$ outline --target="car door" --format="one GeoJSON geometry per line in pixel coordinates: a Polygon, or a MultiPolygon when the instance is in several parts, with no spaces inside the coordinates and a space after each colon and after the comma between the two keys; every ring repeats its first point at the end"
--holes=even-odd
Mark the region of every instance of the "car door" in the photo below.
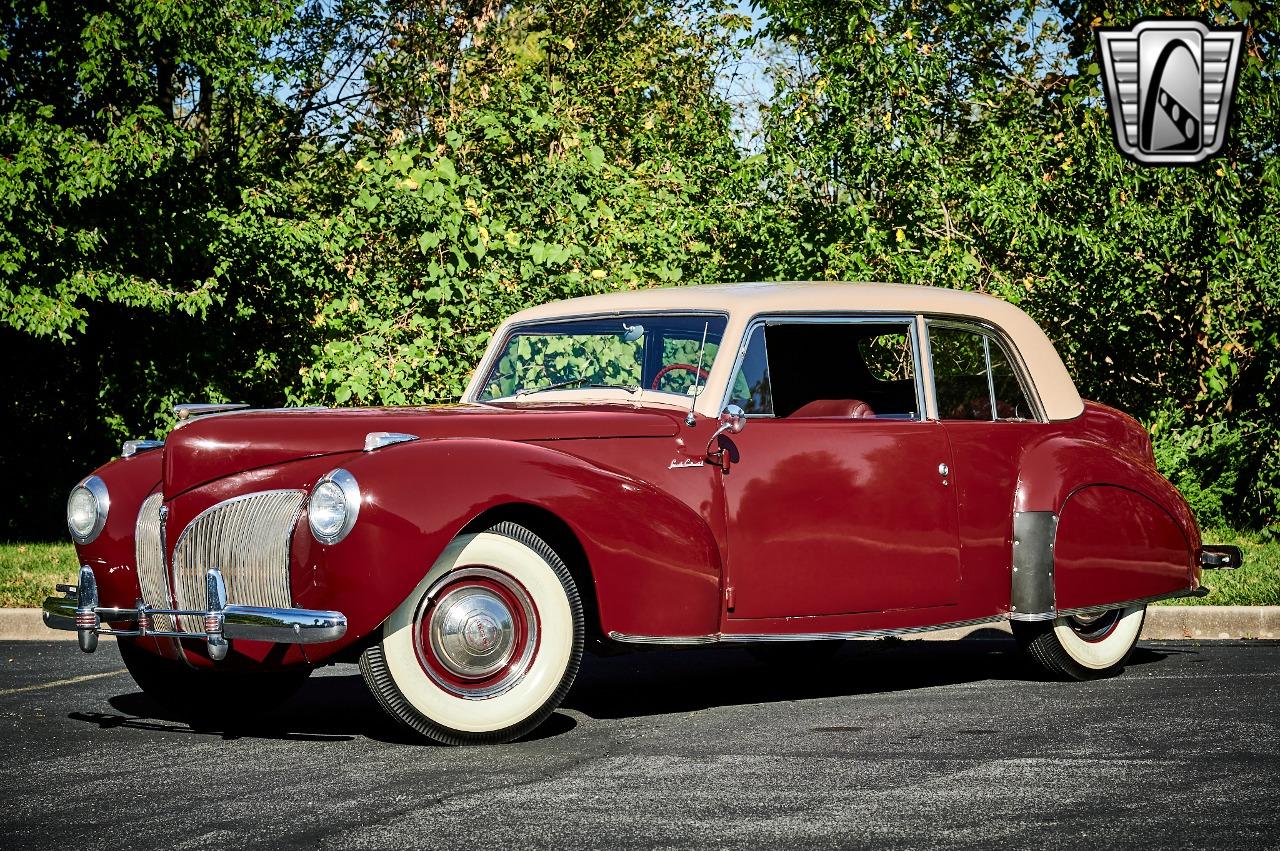
{"type": "Polygon", "coordinates": [[[929,359],[938,415],[954,454],[952,485],[957,501],[967,597],[984,600],[991,608],[1006,603],[1010,581],[1013,510],[1024,446],[1043,436],[1047,429],[1024,376],[1028,373],[1011,346],[994,327],[944,318],[928,318],[929,359]]]}
{"type": "Polygon", "coordinates": [[[912,317],[860,317],[759,319],[748,333],[726,401],[742,405],[750,420],[742,432],[722,439],[731,463],[722,478],[727,516],[729,617],[739,619],[834,615],[950,605],[957,601],[960,571],[956,505],[948,477],[951,461],[948,439],[939,423],[925,419],[916,324],[912,317]]]}

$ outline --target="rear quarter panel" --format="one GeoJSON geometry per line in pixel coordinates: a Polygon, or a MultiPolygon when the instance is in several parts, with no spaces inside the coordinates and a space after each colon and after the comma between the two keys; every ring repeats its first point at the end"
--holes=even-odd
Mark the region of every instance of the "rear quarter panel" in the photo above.
{"type": "Polygon", "coordinates": [[[1131,437],[1136,423],[1120,421],[1110,409],[1090,404],[1086,414],[1024,450],[1014,511],[1052,511],[1060,515],[1054,547],[1055,605],[1060,610],[1154,597],[1199,587],[1198,555],[1200,542],[1196,523],[1183,497],[1156,469],[1142,442],[1131,437]],[[1125,440],[1110,432],[1122,426],[1131,434],[1125,440]]]}

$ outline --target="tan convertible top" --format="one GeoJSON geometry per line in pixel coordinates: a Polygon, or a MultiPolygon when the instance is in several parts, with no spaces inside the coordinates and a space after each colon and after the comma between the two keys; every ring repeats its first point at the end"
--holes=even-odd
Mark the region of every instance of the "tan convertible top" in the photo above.
{"type": "MultiPolygon", "coordinates": [[[[533,307],[511,316],[498,331],[465,398],[474,400],[481,371],[486,370],[497,345],[505,338],[508,326],[531,321],[585,315],[617,314],[674,310],[702,310],[728,313],[729,320],[724,339],[737,340],[756,315],[839,313],[904,313],[983,320],[1004,332],[1023,362],[1048,420],[1063,420],[1077,417],[1083,410],[1083,402],[1052,343],[1035,322],[1016,306],[992,296],[931,286],[833,282],[781,282],[669,287],[587,296],[533,307]]],[[[699,395],[698,411],[714,417],[733,368],[733,357],[717,358],[704,393],[699,395]]],[[[652,394],[670,400],[672,394],[652,394]]],[[[584,399],[579,392],[571,398],[584,399]]]]}

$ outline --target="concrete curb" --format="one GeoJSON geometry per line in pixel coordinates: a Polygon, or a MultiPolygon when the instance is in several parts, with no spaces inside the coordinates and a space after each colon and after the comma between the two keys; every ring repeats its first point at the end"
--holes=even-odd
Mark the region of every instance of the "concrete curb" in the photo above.
{"type": "MultiPolygon", "coordinates": [[[[1156,606],[1148,608],[1140,639],[1146,640],[1207,640],[1280,639],[1280,606],[1156,606]]],[[[998,638],[1011,632],[1008,621],[1001,621],[983,625],[924,633],[916,637],[926,640],[954,640],[964,638],[998,638]]]]}
{"type": "MultiPolygon", "coordinates": [[[[1146,640],[1280,639],[1280,606],[1152,606],[1148,610],[1141,638],[1146,640]]],[[[75,640],[75,632],[49,629],[44,625],[41,610],[21,608],[0,608],[0,641],[22,641],[75,640]]],[[[977,626],[921,633],[910,638],[929,640],[954,640],[964,638],[999,638],[1001,633],[1010,634],[1009,622],[1000,621],[977,626]]]]}

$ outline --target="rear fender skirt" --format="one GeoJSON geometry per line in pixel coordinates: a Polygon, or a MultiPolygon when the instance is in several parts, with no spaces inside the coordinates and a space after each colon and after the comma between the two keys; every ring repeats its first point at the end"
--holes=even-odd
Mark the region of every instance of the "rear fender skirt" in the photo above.
{"type": "Polygon", "coordinates": [[[471,521],[489,509],[512,504],[532,505],[556,515],[574,532],[585,552],[593,576],[602,630],[680,635],[713,633],[719,627],[721,567],[716,541],[705,521],[686,505],[648,483],[588,463],[579,458],[541,446],[488,439],[459,438],[409,442],[388,447],[343,463],[359,482],[363,498],[358,521],[346,539],[329,547],[314,540],[301,522],[294,538],[295,566],[310,574],[295,582],[295,605],[341,611],[348,617],[348,633],[343,642],[308,646],[308,656],[315,662],[376,629],[412,591],[451,540],[471,521]]]}

